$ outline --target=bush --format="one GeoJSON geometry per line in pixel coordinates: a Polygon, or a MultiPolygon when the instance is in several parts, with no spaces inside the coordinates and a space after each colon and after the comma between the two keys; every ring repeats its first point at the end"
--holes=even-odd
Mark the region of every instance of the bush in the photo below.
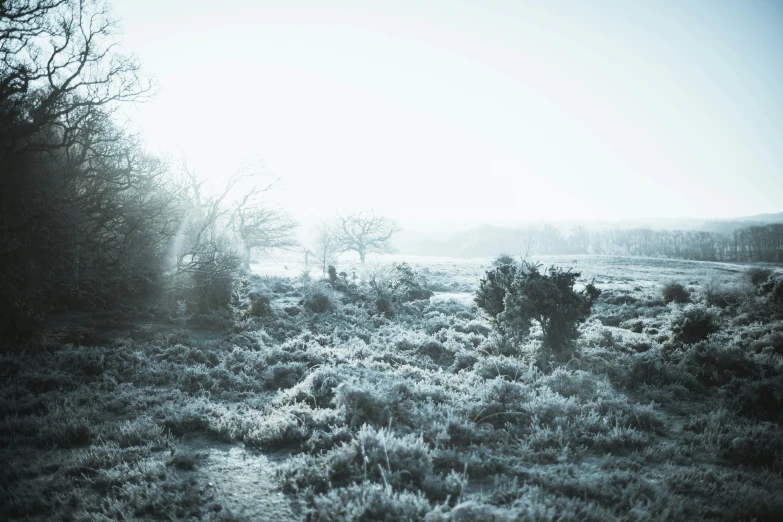
{"type": "Polygon", "coordinates": [[[747,288],[737,283],[724,283],[715,278],[711,278],[704,286],[704,292],[705,302],[710,306],[715,306],[721,308],[726,308],[732,306],[737,306],[746,301],[750,296],[747,288]]]}
{"type": "Polygon", "coordinates": [[[516,261],[512,255],[506,253],[502,253],[496,257],[492,262],[492,267],[498,267],[508,265],[515,265],[516,261]]]}
{"type": "Polygon", "coordinates": [[[304,293],[304,298],[302,302],[304,309],[317,314],[330,312],[335,309],[335,306],[338,301],[337,295],[326,283],[315,283],[306,287],[304,293]]]}
{"type": "Polygon", "coordinates": [[[670,322],[670,327],[672,331],[672,339],[675,343],[687,345],[696,343],[706,339],[709,335],[718,331],[717,314],[713,309],[700,304],[691,304],[675,312],[672,316],[670,322]]]}
{"type": "Polygon", "coordinates": [[[770,268],[756,267],[752,267],[745,272],[746,277],[754,287],[760,287],[771,278],[774,272],[770,268]]]}
{"type": "Polygon", "coordinates": [[[396,314],[395,304],[403,303],[418,300],[429,299],[434,293],[428,288],[426,279],[409,265],[403,262],[380,268],[368,274],[367,289],[369,293],[369,300],[375,304],[376,310],[387,317],[392,317],[396,314]]]}
{"type": "Polygon", "coordinates": [[[776,313],[783,313],[783,278],[776,281],[769,279],[766,283],[762,285],[761,291],[766,294],[768,302],[776,313]]]}
{"type": "Polygon", "coordinates": [[[410,301],[424,299],[429,299],[434,293],[427,288],[427,282],[425,278],[408,264],[409,263],[393,263],[391,269],[390,278],[388,286],[393,299],[401,301],[410,301]]]}
{"type": "Polygon", "coordinates": [[[662,295],[665,305],[672,302],[680,304],[689,303],[691,298],[690,293],[682,284],[673,281],[664,285],[662,291],[662,295]]]}
{"type": "Polygon", "coordinates": [[[251,305],[250,310],[250,315],[257,317],[263,317],[271,314],[272,310],[269,297],[263,294],[256,292],[251,292],[249,295],[251,305]]]}
{"type": "Polygon", "coordinates": [[[378,313],[383,315],[388,318],[394,317],[395,313],[394,307],[392,302],[390,298],[384,296],[378,297],[375,301],[375,307],[378,313]]]}
{"type": "Polygon", "coordinates": [[[578,336],[577,326],[589,317],[592,306],[601,293],[591,282],[583,290],[575,291],[574,286],[580,273],[551,266],[545,274],[539,271],[539,265],[523,262],[520,266],[505,265],[489,270],[480,282],[475,301],[477,305],[490,315],[501,332],[524,338],[528,336],[530,327],[534,321],[540,325],[543,332],[543,350],[541,354],[545,360],[551,355],[563,363],[572,357],[573,342],[578,336]]]}
{"type": "Polygon", "coordinates": [[[332,490],[327,494],[316,497],[313,501],[315,508],[316,520],[345,522],[377,520],[394,520],[404,521],[423,520],[430,507],[426,498],[419,492],[415,493],[404,491],[395,492],[390,486],[363,482],[351,485],[347,488],[332,490]]]}

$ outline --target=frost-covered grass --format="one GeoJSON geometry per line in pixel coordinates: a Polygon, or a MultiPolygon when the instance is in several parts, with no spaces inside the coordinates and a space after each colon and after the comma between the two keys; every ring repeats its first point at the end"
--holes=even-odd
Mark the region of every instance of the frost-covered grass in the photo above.
{"type": "Polygon", "coordinates": [[[67,520],[161,519],[252,520],[256,519],[486,521],[525,520],[778,520],[783,510],[783,322],[745,282],[743,267],[689,262],[580,256],[542,260],[581,270],[584,283],[594,279],[603,292],[589,320],[580,328],[579,355],[565,366],[543,372],[532,366],[540,340],[537,332],[522,346],[501,337],[470,301],[470,292],[491,260],[406,259],[439,291],[429,300],[399,303],[392,317],[378,313],[373,303],[353,292],[314,287],[299,278],[251,277],[249,290],[269,298],[260,313],[249,298],[237,302],[208,333],[177,321],[100,330],[61,325],[35,350],[0,356],[0,456],[5,472],[0,475],[0,519],[67,520]],[[692,304],[663,303],[662,287],[674,280],[690,291],[692,304]],[[680,333],[702,316],[714,324],[703,341],[680,333]],[[225,447],[244,449],[240,460],[226,466],[225,447]],[[308,299],[318,290],[332,306],[310,306],[308,299]],[[272,500],[286,505],[270,515],[272,500]]]}

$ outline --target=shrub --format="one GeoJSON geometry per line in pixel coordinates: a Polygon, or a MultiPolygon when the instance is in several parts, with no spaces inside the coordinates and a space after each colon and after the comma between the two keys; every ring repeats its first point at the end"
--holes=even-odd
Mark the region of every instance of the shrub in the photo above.
{"type": "Polygon", "coordinates": [[[662,295],[665,305],[672,302],[680,304],[690,303],[690,292],[680,283],[672,281],[664,285],[662,291],[662,295]]]}
{"type": "Polygon", "coordinates": [[[492,262],[492,267],[498,267],[506,265],[515,265],[516,261],[512,255],[506,253],[502,253],[496,257],[492,262]]]}
{"type": "Polygon", "coordinates": [[[713,309],[700,304],[690,304],[674,313],[671,318],[670,323],[670,327],[672,331],[672,340],[677,343],[686,345],[695,343],[706,339],[709,335],[718,331],[717,314],[713,309]]]}
{"type": "Polygon", "coordinates": [[[493,318],[497,318],[505,311],[505,299],[507,292],[511,287],[517,271],[516,267],[512,265],[501,265],[491,270],[487,271],[484,278],[480,280],[475,300],[478,307],[482,309],[493,318]]]}
{"type": "Polygon", "coordinates": [[[760,287],[771,278],[774,272],[770,268],[756,267],[752,267],[745,272],[746,277],[754,287],[760,287]]]}
{"type": "Polygon", "coordinates": [[[315,508],[316,520],[345,522],[377,520],[394,520],[404,521],[423,520],[430,508],[428,501],[419,491],[415,493],[404,491],[396,492],[388,485],[383,485],[364,482],[350,485],[347,488],[332,490],[327,494],[316,497],[313,502],[315,508]]]}
{"type": "Polygon", "coordinates": [[[304,298],[302,304],[304,309],[317,314],[330,312],[334,309],[338,300],[337,295],[326,283],[316,283],[306,286],[304,293],[304,298]]]}
{"type": "Polygon", "coordinates": [[[427,288],[427,282],[425,278],[408,264],[404,263],[394,263],[392,266],[392,276],[391,287],[393,295],[397,296],[400,300],[407,301],[425,299],[429,299],[434,293],[427,288]]]}
{"type": "Polygon", "coordinates": [[[192,317],[189,322],[192,327],[215,330],[221,330],[230,329],[234,323],[232,311],[228,308],[222,308],[220,309],[211,309],[192,317]]]}
{"type": "Polygon", "coordinates": [[[263,317],[271,314],[272,310],[269,297],[258,292],[251,292],[249,295],[251,305],[250,308],[250,315],[257,317],[263,317]]]}
{"type": "Polygon", "coordinates": [[[371,289],[376,293],[377,297],[386,297],[395,302],[403,302],[423,299],[427,299],[433,295],[432,291],[427,288],[427,280],[407,263],[402,263],[394,263],[389,267],[385,267],[376,271],[370,275],[368,283],[371,289]]]}
{"type": "Polygon", "coordinates": [[[711,278],[704,286],[704,290],[705,302],[710,306],[715,306],[721,308],[726,308],[730,306],[736,306],[746,301],[749,297],[747,289],[741,285],[721,282],[715,278],[711,278]]]}
{"type": "Polygon", "coordinates": [[[768,301],[775,311],[779,313],[783,313],[783,278],[773,282],[771,279],[764,285],[764,289],[766,292],[768,301]]]}
{"type": "Polygon", "coordinates": [[[394,307],[392,302],[389,297],[381,296],[383,297],[378,297],[375,301],[375,307],[377,312],[389,318],[394,317],[395,313],[394,307]]]}
{"type": "Polygon", "coordinates": [[[543,333],[543,350],[541,354],[546,359],[550,354],[560,361],[568,361],[572,355],[573,342],[578,335],[577,326],[588,318],[593,304],[601,293],[591,282],[583,290],[575,291],[574,286],[580,273],[551,266],[546,273],[539,272],[539,265],[524,262],[518,266],[504,265],[488,271],[480,283],[475,300],[476,304],[491,316],[501,331],[511,333],[522,338],[526,337],[534,320],[540,325],[543,333]]]}

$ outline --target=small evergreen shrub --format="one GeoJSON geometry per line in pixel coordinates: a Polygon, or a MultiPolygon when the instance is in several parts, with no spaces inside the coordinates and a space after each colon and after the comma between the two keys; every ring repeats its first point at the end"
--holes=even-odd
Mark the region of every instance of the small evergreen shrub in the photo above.
{"type": "Polygon", "coordinates": [[[318,314],[330,312],[335,309],[338,298],[337,294],[326,284],[322,283],[309,284],[305,289],[304,296],[302,303],[305,310],[318,314]]]}
{"type": "Polygon", "coordinates": [[[434,293],[427,288],[427,282],[425,278],[408,264],[404,263],[393,263],[391,273],[391,279],[389,283],[389,288],[394,298],[403,301],[410,301],[424,299],[429,299],[434,293]]]}
{"type": "Polygon", "coordinates": [[[394,317],[395,313],[394,306],[390,298],[385,296],[380,296],[375,301],[375,306],[377,313],[384,315],[386,317],[390,318],[394,317]]]}
{"type": "Polygon", "coordinates": [[[772,277],[774,272],[771,269],[762,267],[753,267],[748,269],[745,273],[748,280],[754,287],[759,288],[765,283],[772,277]]]}
{"type": "Polygon", "coordinates": [[[664,285],[662,292],[662,296],[665,304],[672,303],[684,304],[689,303],[691,299],[690,292],[680,283],[673,281],[664,285]]]}
{"type": "Polygon", "coordinates": [[[552,356],[562,363],[573,357],[574,340],[578,337],[578,325],[587,319],[600,292],[591,282],[580,291],[573,290],[580,273],[552,266],[544,274],[540,270],[540,265],[524,262],[518,266],[503,265],[488,271],[480,282],[475,299],[476,304],[492,318],[500,331],[523,339],[527,337],[534,322],[541,326],[543,334],[543,343],[540,363],[552,356]]]}
{"type": "Polygon", "coordinates": [[[434,293],[428,288],[426,279],[408,264],[404,263],[394,263],[390,266],[379,268],[368,275],[365,297],[374,304],[377,311],[389,319],[396,314],[396,305],[413,301],[429,299],[434,293]]]}
{"type": "Polygon", "coordinates": [[[492,267],[498,267],[508,265],[515,265],[516,261],[512,255],[506,253],[502,253],[496,257],[492,262],[492,267]]]}
{"type": "Polygon", "coordinates": [[[272,311],[270,300],[267,296],[258,292],[251,292],[249,295],[251,305],[250,308],[250,315],[256,317],[262,317],[270,315],[272,311]]]}
{"type": "Polygon", "coordinates": [[[690,304],[683,308],[676,311],[672,316],[670,322],[670,327],[672,331],[672,341],[679,344],[686,345],[693,344],[706,339],[711,334],[717,332],[719,328],[717,318],[717,313],[712,309],[700,304],[690,304]]]}

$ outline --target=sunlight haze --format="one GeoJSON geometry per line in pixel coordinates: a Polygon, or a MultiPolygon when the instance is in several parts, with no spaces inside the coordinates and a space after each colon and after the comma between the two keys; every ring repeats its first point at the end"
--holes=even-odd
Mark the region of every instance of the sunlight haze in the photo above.
{"type": "Polygon", "coordinates": [[[139,56],[145,72],[156,80],[159,92],[152,101],[128,109],[128,115],[152,152],[184,158],[203,175],[226,176],[243,163],[261,160],[269,172],[284,179],[274,199],[304,221],[332,215],[339,208],[371,207],[407,223],[506,222],[561,219],[606,220],[663,217],[722,218],[779,211],[783,195],[783,107],[780,88],[783,78],[783,4],[776,2],[450,2],[291,2],[113,1],[124,30],[123,47],[139,56]]]}

